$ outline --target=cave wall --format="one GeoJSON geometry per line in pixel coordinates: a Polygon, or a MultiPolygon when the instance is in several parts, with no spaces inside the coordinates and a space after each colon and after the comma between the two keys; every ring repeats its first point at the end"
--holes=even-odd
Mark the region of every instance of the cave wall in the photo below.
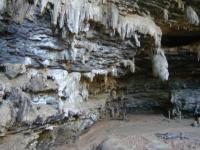
{"type": "Polygon", "coordinates": [[[128,110],[132,112],[156,110],[167,111],[170,105],[171,98],[175,97],[177,101],[181,101],[182,105],[182,110],[193,113],[196,106],[199,101],[200,71],[199,67],[200,51],[200,27],[199,23],[200,9],[200,2],[196,0],[187,1],[181,0],[135,0],[131,1],[113,0],[58,0],[18,0],[14,1],[10,0],[0,0],[0,94],[1,98],[0,103],[0,130],[3,136],[11,132],[36,127],[43,127],[48,124],[53,124],[71,122],[78,122],[78,127],[81,131],[90,126],[97,121],[104,110],[105,101],[109,98],[110,89],[117,89],[117,96],[124,96],[127,100],[126,105],[128,110]]]}

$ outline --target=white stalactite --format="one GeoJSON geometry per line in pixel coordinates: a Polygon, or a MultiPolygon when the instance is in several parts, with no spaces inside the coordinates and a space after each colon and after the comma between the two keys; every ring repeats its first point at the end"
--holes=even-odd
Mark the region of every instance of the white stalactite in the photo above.
{"type": "Polygon", "coordinates": [[[2,12],[6,7],[6,0],[0,0],[0,12],[2,12]]]}
{"type": "Polygon", "coordinates": [[[200,21],[198,16],[194,9],[190,6],[188,6],[186,11],[187,15],[187,18],[189,22],[190,23],[197,26],[199,25],[200,21]]]}
{"type": "Polygon", "coordinates": [[[164,54],[164,51],[161,49],[159,48],[154,50],[156,51],[152,53],[154,53],[152,57],[152,61],[153,73],[155,77],[159,77],[162,81],[167,81],[169,77],[168,67],[168,63],[166,58],[164,54]]]}
{"type": "Polygon", "coordinates": [[[125,67],[129,67],[130,70],[133,74],[135,71],[135,63],[134,59],[132,60],[122,60],[122,62],[124,66],[125,67]]]}
{"type": "MultiPolygon", "coordinates": [[[[99,23],[103,25],[108,29],[112,29],[113,34],[118,33],[122,39],[134,37],[136,45],[138,47],[142,46],[141,45],[137,33],[145,35],[149,35],[154,38],[155,43],[155,47],[161,47],[161,40],[162,32],[159,26],[158,27],[150,16],[140,16],[136,14],[130,14],[122,15],[120,11],[114,3],[103,0],[90,1],[86,0],[43,0],[39,1],[42,14],[46,9],[51,9],[52,19],[52,24],[57,25],[62,29],[64,28],[77,35],[81,31],[85,32],[89,30],[90,26],[89,21],[93,21],[99,23]],[[47,7],[49,3],[54,7],[47,7]]],[[[168,66],[167,61],[162,51],[163,55],[157,54],[152,57],[153,66],[155,75],[160,77],[163,80],[167,80],[169,75],[168,70],[167,71],[168,66]],[[160,65],[159,62],[163,62],[160,65]]],[[[71,48],[71,56],[73,61],[75,61],[77,56],[78,50],[76,46],[78,44],[76,40],[73,40],[71,48]]],[[[85,46],[86,52],[83,58],[82,62],[85,63],[89,57],[90,53],[94,48],[87,44],[85,46]]],[[[135,72],[135,65],[134,61],[128,61],[127,63],[130,68],[131,72],[135,72]]],[[[94,72],[94,70],[91,72],[94,74],[102,74],[102,72],[94,72]]],[[[0,3],[0,9],[4,8],[3,7],[1,1],[0,3]]],[[[192,11],[194,21],[194,11],[192,11]]],[[[197,18],[195,22],[197,24],[197,18]]]]}
{"type": "Polygon", "coordinates": [[[131,14],[124,16],[120,14],[118,9],[115,5],[111,3],[106,3],[108,4],[104,5],[105,1],[89,2],[86,0],[50,0],[42,0],[41,3],[41,12],[43,12],[46,7],[48,3],[48,2],[54,5],[52,12],[53,16],[52,17],[52,23],[55,24],[59,23],[60,28],[64,28],[64,23],[66,20],[67,24],[67,28],[73,33],[77,33],[81,31],[87,31],[88,29],[88,22],[86,21],[92,20],[96,22],[98,22],[102,24],[107,28],[112,28],[113,30],[118,32],[122,38],[123,39],[133,36],[136,31],[142,34],[147,34],[151,36],[155,39],[155,44],[156,46],[160,46],[161,38],[162,34],[161,30],[154,22],[151,17],[147,16],[140,16],[135,14],[131,14]]]}
{"type": "Polygon", "coordinates": [[[141,47],[140,40],[139,42],[138,36],[139,35],[135,34],[134,35],[135,42],[137,47],[141,47]]]}
{"type": "Polygon", "coordinates": [[[169,19],[168,10],[166,9],[165,8],[163,12],[164,14],[164,20],[167,22],[169,19]]]}

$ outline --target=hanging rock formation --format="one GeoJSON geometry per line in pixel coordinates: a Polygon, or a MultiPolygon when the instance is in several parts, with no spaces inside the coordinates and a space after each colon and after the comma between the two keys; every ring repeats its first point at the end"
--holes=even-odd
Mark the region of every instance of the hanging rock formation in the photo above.
{"type": "MultiPolygon", "coordinates": [[[[117,96],[125,98],[128,112],[167,110],[172,96],[183,104],[181,109],[187,113],[193,112],[199,100],[200,71],[199,67],[200,51],[200,27],[199,23],[200,9],[200,2],[196,0],[187,1],[183,0],[131,0],[16,0],[0,0],[0,96],[0,132],[2,136],[31,129],[37,132],[51,131],[55,143],[61,130],[68,133],[68,139],[75,137],[96,122],[104,112],[105,101],[109,99],[111,89],[117,90],[117,96]]],[[[40,138],[42,134],[38,134],[33,138],[27,139],[27,144],[32,148],[30,143],[39,149],[50,146],[40,138]]]]}

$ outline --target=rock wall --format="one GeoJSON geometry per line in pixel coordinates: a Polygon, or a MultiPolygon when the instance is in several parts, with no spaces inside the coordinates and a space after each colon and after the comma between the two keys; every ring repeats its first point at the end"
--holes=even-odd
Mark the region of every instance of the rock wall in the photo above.
{"type": "Polygon", "coordinates": [[[200,9],[200,2],[196,0],[185,1],[183,0],[131,0],[28,0],[0,0],[0,88],[0,130],[3,136],[8,134],[36,128],[40,131],[49,130],[49,127],[56,126],[60,123],[70,127],[77,127],[79,133],[89,127],[98,120],[104,110],[105,101],[109,98],[110,90],[116,89],[118,97],[125,97],[126,101],[126,106],[129,112],[152,111],[156,110],[165,111],[169,108],[172,97],[182,103],[182,110],[193,113],[196,106],[199,102],[199,89],[200,81],[199,76],[200,72],[199,68],[200,50],[200,27],[199,23],[200,9]]]}

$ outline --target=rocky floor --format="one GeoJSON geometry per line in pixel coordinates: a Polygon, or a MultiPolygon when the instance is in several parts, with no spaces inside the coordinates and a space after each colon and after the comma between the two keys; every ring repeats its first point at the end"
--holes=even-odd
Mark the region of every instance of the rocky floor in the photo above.
{"type": "Polygon", "coordinates": [[[57,150],[96,150],[94,149],[101,150],[199,150],[200,144],[200,132],[199,127],[192,127],[191,124],[194,121],[191,119],[182,119],[181,121],[177,119],[173,120],[169,120],[161,115],[149,114],[151,115],[129,115],[129,121],[107,120],[103,120],[99,122],[90,129],[87,133],[83,134],[75,144],[61,144],[53,147],[50,149],[57,150]]]}

